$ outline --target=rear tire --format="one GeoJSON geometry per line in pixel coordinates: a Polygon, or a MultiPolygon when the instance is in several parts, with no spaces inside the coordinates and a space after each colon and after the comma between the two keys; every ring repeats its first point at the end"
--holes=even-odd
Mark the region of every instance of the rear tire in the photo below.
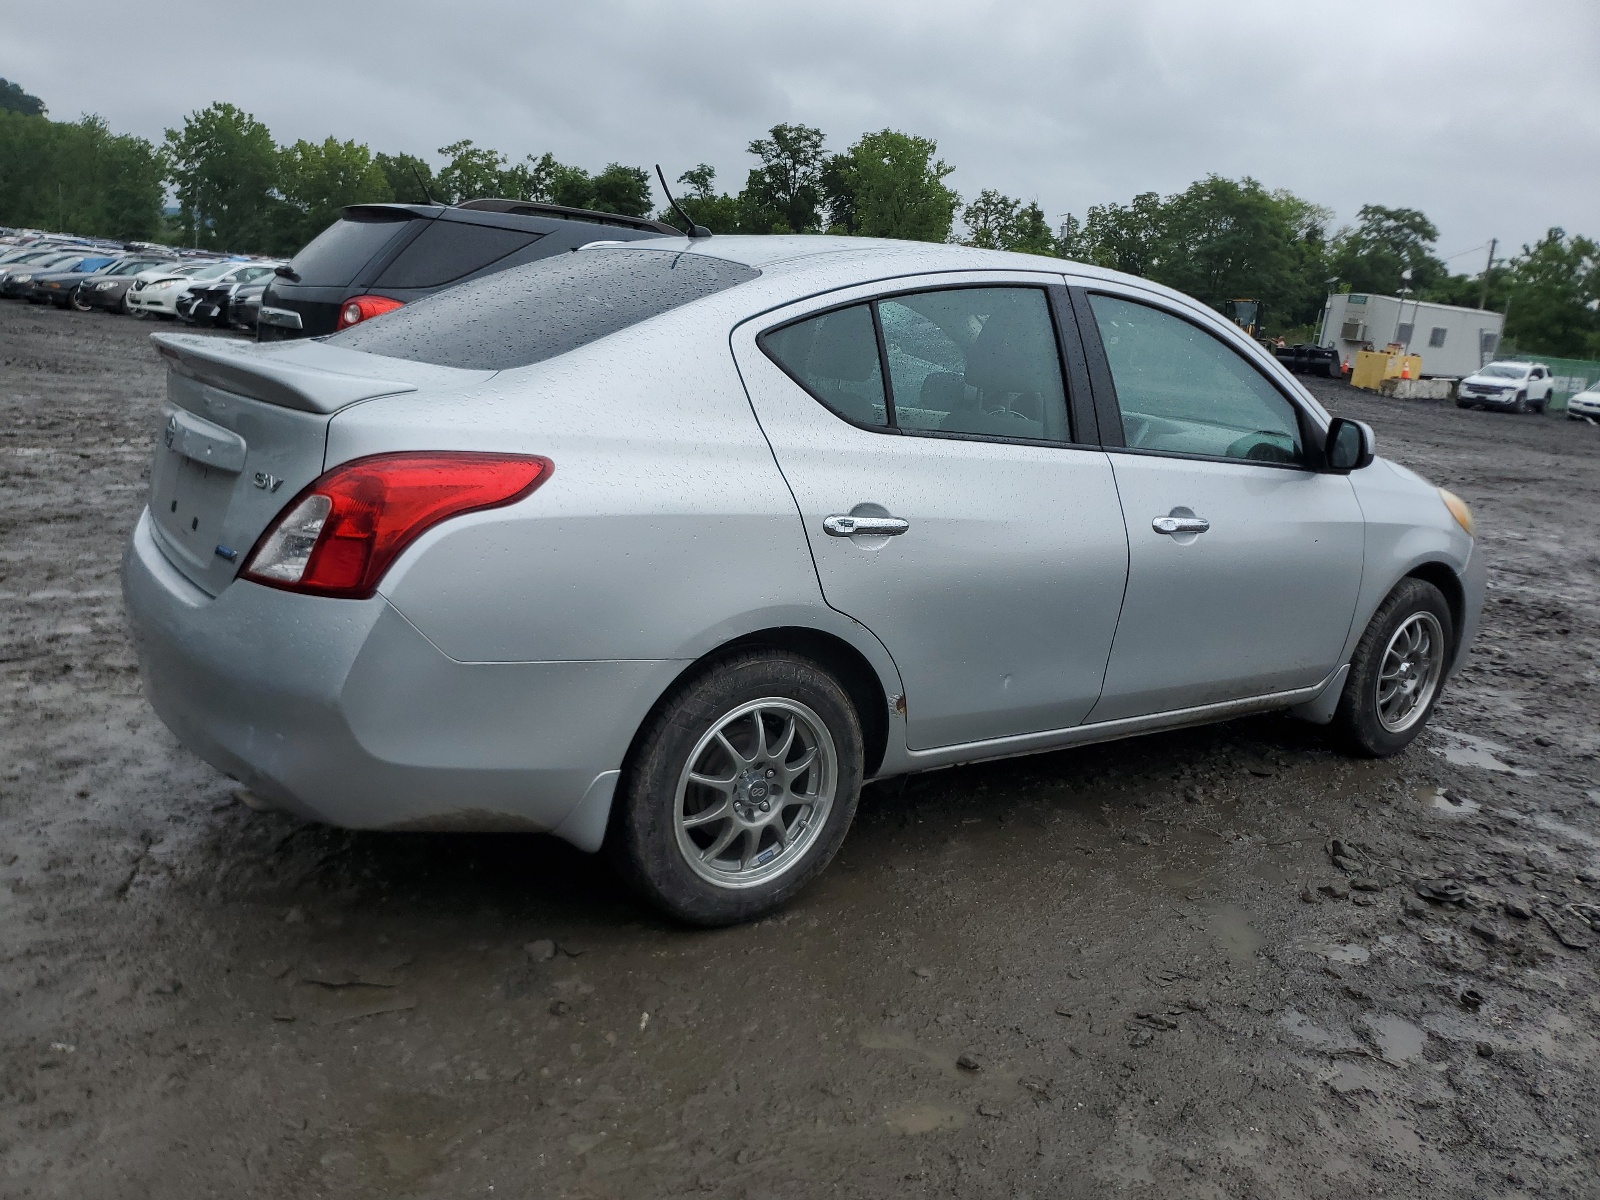
{"type": "Polygon", "coordinates": [[[1434,585],[1410,576],[1399,583],[1377,609],[1352,656],[1350,672],[1332,724],[1332,733],[1347,751],[1361,757],[1388,757],[1406,748],[1424,729],[1442,690],[1454,638],[1453,618],[1444,596],[1434,585]]]}
{"type": "Polygon", "coordinates": [[[678,686],[658,707],[641,732],[622,775],[605,848],[618,868],[645,900],[681,921],[707,927],[754,919],[784,904],[822,871],[836,854],[853,820],[863,776],[863,741],[858,717],[844,689],[815,662],[784,650],[752,650],[717,664],[678,686]]]}

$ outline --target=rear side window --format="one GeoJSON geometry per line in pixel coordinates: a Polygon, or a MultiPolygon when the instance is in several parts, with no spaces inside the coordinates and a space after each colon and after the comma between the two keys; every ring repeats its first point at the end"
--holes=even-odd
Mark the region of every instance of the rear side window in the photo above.
{"type": "Polygon", "coordinates": [[[458,368],[498,370],[524,366],[553,358],[688,303],[758,277],[759,272],[745,265],[691,253],[636,249],[604,248],[546,258],[461,284],[328,337],[330,344],[390,357],[458,368]]]}
{"type": "Polygon", "coordinates": [[[341,287],[350,284],[361,270],[393,242],[414,218],[404,212],[361,213],[338,220],[299,251],[290,264],[303,285],[341,287]]]}
{"type": "Polygon", "coordinates": [[[469,275],[530,244],[542,235],[538,233],[441,220],[434,221],[406,246],[376,281],[374,286],[395,289],[437,287],[469,275]]]}
{"type": "Polygon", "coordinates": [[[837,413],[860,426],[888,426],[883,378],[870,306],[862,304],[803,320],[762,335],[761,346],[788,374],[837,413]]]}

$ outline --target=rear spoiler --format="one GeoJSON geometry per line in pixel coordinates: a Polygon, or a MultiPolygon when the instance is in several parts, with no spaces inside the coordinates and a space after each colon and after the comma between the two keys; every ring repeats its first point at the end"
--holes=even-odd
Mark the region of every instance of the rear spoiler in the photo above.
{"type": "MultiPolygon", "coordinates": [[[[282,407],[328,415],[358,401],[417,391],[416,383],[365,376],[287,360],[284,351],[303,351],[309,343],[275,343],[270,350],[257,344],[194,334],[152,333],[151,340],[170,369],[204,384],[282,407]]],[[[318,347],[329,351],[329,357],[340,357],[339,351],[318,347]]]]}

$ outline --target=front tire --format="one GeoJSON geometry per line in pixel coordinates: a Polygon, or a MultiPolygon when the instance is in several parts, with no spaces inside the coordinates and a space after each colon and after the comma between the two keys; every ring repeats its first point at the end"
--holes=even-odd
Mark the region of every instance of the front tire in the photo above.
{"type": "Polygon", "coordinates": [[[1454,640],[1453,616],[1443,595],[1433,584],[1410,576],[1400,582],[1378,608],[1352,656],[1351,668],[1333,723],[1333,733],[1349,752],[1364,757],[1386,757],[1400,752],[1423,730],[1439,697],[1454,640]]]}
{"type": "Polygon", "coordinates": [[[624,769],[606,845],[619,870],[645,899],[679,920],[702,926],[727,925],[756,918],[784,904],[822,871],[835,855],[853,820],[863,776],[863,742],[858,715],[843,688],[816,662],[782,650],[751,650],[713,666],[674,689],[647,722],[624,769]]]}
{"type": "Polygon", "coordinates": [[[1528,401],[1526,393],[1522,392],[1517,394],[1514,403],[1512,407],[1512,411],[1517,414],[1526,414],[1529,410],[1528,401]]]}

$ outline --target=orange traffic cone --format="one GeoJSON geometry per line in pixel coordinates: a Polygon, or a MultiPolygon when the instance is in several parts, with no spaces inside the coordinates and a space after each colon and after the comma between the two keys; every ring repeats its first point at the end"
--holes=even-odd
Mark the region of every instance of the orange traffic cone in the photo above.
{"type": "Polygon", "coordinates": [[[1411,379],[1408,362],[1403,361],[1400,376],[1401,380],[1407,380],[1411,379]]]}
{"type": "Polygon", "coordinates": [[[1344,361],[1341,369],[1343,374],[1350,374],[1352,370],[1350,359],[1347,357],[1344,361]]]}

